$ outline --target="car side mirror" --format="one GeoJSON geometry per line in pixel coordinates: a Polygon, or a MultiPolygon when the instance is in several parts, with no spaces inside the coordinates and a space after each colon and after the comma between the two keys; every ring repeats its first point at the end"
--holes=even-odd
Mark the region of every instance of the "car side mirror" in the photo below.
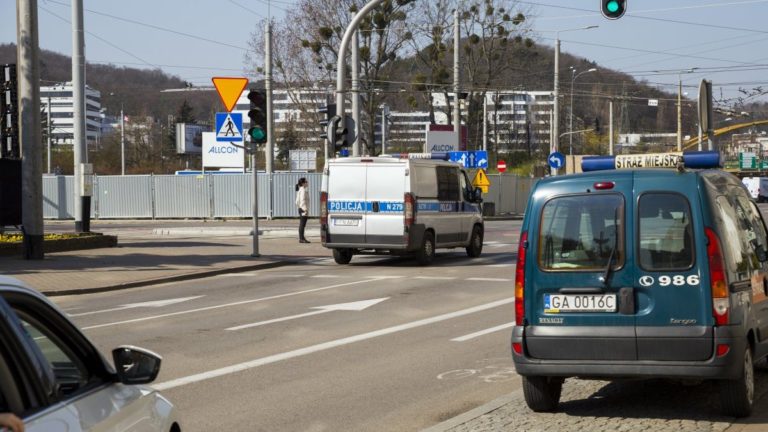
{"type": "Polygon", "coordinates": [[[476,187],[473,191],[473,201],[479,203],[480,203],[483,201],[482,196],[482,190],[478,187],[476,187]]]}
{"type": "Polygon", "coordinates": [[[118,377],[121,383],[129,385],[138,384],[148,384],[155,380],[159,372],[162,359],[162,357],[155,353],[145,349],[132,346],[121,346],[116,348],[112,352],[113,358],[118,377]]]}

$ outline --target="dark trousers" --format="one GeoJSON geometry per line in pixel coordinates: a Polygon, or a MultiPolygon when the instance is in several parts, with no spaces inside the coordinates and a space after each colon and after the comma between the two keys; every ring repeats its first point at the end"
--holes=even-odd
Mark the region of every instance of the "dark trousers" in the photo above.
{"type": "Polygon", "coordinates": [[[308,217],[308,213],[299,208],[299,210],[298,208],[300,218],[299,231],[299,239],[301,240],[305,240],[305,228],[307,223],[308,217]]]}

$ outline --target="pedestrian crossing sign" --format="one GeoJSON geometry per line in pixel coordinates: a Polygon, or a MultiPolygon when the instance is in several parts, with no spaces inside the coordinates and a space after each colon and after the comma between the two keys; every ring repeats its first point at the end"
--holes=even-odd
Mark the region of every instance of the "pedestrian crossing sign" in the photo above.
{"type": "Polygon", "coordinates": [[[216,113],[216,142],[243,142],[243,126],[242,113],[228,113],[216,113]]]}

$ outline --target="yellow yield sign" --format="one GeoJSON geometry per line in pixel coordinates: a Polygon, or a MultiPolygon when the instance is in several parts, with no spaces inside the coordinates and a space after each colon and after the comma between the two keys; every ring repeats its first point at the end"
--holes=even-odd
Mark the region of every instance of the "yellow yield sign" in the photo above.
{"type": "Polygon", "coordinates": [[[483,169],[479,169],[476,174],[472,182],[472,185],[481,189],[483,193],[488,193],[488,188],[491,184],[484,170],[483,169]]]}
{"type": "Polygon", "coordinates": [[[231,112],[235,106],[240,96],[248,83],[248,79],[240,77],[215,77],[211,79],[225,107],[227,112],[231,112]]]}

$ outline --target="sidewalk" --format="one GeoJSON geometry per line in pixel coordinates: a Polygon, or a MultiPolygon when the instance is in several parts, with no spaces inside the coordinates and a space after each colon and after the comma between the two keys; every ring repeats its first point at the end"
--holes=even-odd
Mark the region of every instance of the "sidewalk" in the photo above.
{"type": "MultiPolygon", "coordinates": [[[[195,221],[91,221],[91,231],[118,236],[118,247],[54,253],[47,254],[43,261],[30,261],[17,257],[0,257],[0,274],[16,277],[47,295],[63,295],[113,290],[243,271],[276,267],[315,258],[329,258],[331,253],[320,245],[318,220],[310,220],[307,226],[307,238],[313,243],[301,245],[298,241],[298,220],[259,221],[258,257],[251,257],[253,246],[251,221],[195,221]]],[[[46,221],[46,232],[72,232],[73,221],[46,221]]]]}

